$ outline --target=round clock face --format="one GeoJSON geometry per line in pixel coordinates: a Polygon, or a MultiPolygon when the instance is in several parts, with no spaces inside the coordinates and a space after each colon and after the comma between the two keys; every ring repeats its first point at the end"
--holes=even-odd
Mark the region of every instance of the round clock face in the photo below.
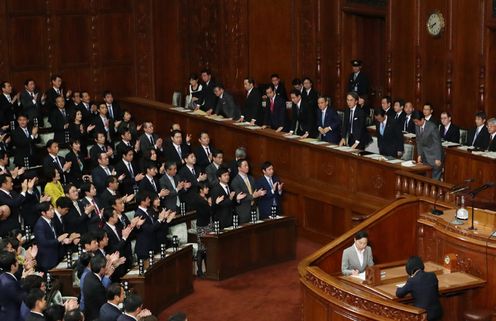
{"type": "Polygon", "coordinates": [[[449,264],[450,262],[450,258],[447,254],[447,256],[445,256],[444,260],[445,264],[449,264]]]}
{"type": "Polygon", "coordinates": [[[445,23],[442,14],[437,12],[434,12],[428,17],[426,25],[427,26],[427,30],[432,36],[436,36],[440,35],[440,34],[444,28],[445,23]]]}

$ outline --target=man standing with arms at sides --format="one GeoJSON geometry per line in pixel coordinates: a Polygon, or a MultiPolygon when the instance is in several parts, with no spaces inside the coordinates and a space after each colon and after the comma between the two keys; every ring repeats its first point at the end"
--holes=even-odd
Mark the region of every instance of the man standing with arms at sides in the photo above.
{"type": "MultiPolygon", "coordinates": [[[[303,137],[303,138],[316,136],[315,119],[315,110],[311,107],[307,101],[302,98],[302,94],[296,90],[292,90],[290,96],[291,94],[292,108],[292,120],[290,130],[289,132],[303,137]]],[[[317,99],[315,99],[315,104],[317,104],[317,99]]]]}
{"type": "Polygon", "coordinates": [[[242,120],[256,124],[261,125],[263,121],[262,104],[262,94],[258,88],[254,87],[255,83],[252,78],[244,78],[244,87],[247,92],[246,97],[245,104],[241,116],[242,120]]]}
{"type": "Polygon", "coordinates": [[[438,180],[441,178],[442,168],[442,147],[438,129],[434,123],[425,120],[423,114],[417,111],[412,114],[412,118],[416,126],[416,144],[418,156],[417,163],[426,163],[432,167],[432,178],[438,180]]]}
{"type": "Polygon", "coordinates": [[[287,99],[287,95],[286,90],[284,84],[281,80],[278,74],[275,73],[271,75],[271,82],[274,88],[273,90],[274,90],[275,95],[279,96],[283,99],[284,103],[287,99]]]}
{"type": "Polygon", "coordinates": [[[333,144],[339,144],[341,137],[341,120],[335,109],[329,106],[329,102],[330,98],[328,99],[325,97],[318,97],[318,109],[317,118],[318,131],[320,134],[321,140],[326,141],[333,144]]]}
{"type": "Polygon", "coordinates": [[[348,92],[356,92],[360,96],[368,96],[369,90],[369,81],[367,76],[361,71],[362,67],[362,61],[357,59],[351,61],[352,69],[353,72],[350,75],[349,79],[348,92]]]}
{"type": "Polygon", "coordinates": [[[201,78],[204,90],[204,103],[201,107],[202,110],[211,114],[215,109],[217,105],[217,98],[214,93],[214,89],[216,86],[215,81],[213,81],[211,73],[208,69],[203,69],[201,72],[201,78]]]}
{"type": "Polygon", "coordinates": [[[414,110],[412,102],[407,101],[405,104],[404,110],[405,114],[405,119],[403,125],[402,131],[407,133],[411,133],[415,134],[415,123],[412,121],[411,116],[414,110]]]}
{"type": "Polygon", "coordinates": [[[354,92],[349,92],[346,97],[346,101],[349,108],[345,110],[344,117],[344,125],[342,129],[342,138],[339,144],[341,146],[348,144],[351,148],[363,150],[372,140],[366,128],[366,117],[361,108],[357,108],[358,99],[358,95],[354,92]],[[346,141],[346,136],[348,140],[346,141]]]}
{"type": "Polygon", "coordinates": [[[389,117],[383,109],[378,109],[374,111],[374,115],[376,122],[376,130],[378,142],[379,151],[381,155],[395,158],[399,158],[403,155],[404,149],[403,135],[399,126],[394,120],[395,119],[389,117]]]}
{"type": "Polygon", "coordinates": [[[272,205],[276,207],[277,214],[281,213],[280,204],[280,200],[282,195],[284,183],[280,182],[278,178],[274,176],[274,166],[269,162],[267,161],[262,164],[261,168],[263,176],[256,181],[255,186],[256,189],[266,191],[266,194],[260,197],[258,201],[259,217],[261,219],[265,219],[269,217],[271,213],[272,205]]]}
{"type": "Polygon", "coordinates": [[[280,95],[276,95],[276,93],[273,85],[270,85],[266,90],[267,97],[268,101],[265,108],[266,109],[265,114],[264,127],[268,127],[273,129],[279,132],[283,130],[285,123],[286,104],[284,100],[280,95]]]}
{"type": "Polygon", "coordinates": [[[249,165],[247,160],[238,160],[238,174],[232,181],[231,186],[235,193],[242,193],[247,195],[243,200],[239,201],[239,203],[236,207],[236,211],[239,216],[239,223],[242,224],[250,222],[250,213],[251,209],[255,206],[255,202],[257,198],[264,196],[267,192],[263,189],[255,189],[255,181],[252,176],[248,175],[249,169],[249,165]]]}

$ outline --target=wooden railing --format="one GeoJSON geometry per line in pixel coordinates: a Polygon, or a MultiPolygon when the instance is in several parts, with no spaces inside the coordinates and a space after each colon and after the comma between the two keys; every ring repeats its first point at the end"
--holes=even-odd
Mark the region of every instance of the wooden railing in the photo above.
{"type": "Polygon", "coordinates": [[[451,203],[455,202],[455,195],[449,193],[453,185],[436,180],[423,176],[416,175],[405,171],[396,171],[396,197],[398,198],[407,195],[429,198],[446,202],[451,203]]]}

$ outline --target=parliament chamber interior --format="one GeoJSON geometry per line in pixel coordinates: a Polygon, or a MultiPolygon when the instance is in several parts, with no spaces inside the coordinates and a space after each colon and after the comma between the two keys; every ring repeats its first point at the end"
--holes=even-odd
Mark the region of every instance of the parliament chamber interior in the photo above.
{"type": "Polygon", "coordinates": [[[0,90],[0,320],[115,321],[253,320],[322,321],[365,320],[496,320],[496,109],[496,0],[223,0],[0,0],[0,90]]]}

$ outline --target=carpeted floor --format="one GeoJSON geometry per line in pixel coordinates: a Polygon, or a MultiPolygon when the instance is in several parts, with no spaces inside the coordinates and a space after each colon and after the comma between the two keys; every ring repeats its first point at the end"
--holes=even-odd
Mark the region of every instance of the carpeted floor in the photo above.
{"type": "Polygon", "coordinates": [[[297,242],[297,256],[295,260],[259,269],[221,281],[194,280],[194,293],[171,306],[160,314],[160,320],[165,321],[169,315],[179,311],[186,312],[189,321],[209,321],[234,320],[239,321],[270,320],[301,321],[301,295],[297,267],[298,262],[322,246],[300,237],[297,242]]]}

